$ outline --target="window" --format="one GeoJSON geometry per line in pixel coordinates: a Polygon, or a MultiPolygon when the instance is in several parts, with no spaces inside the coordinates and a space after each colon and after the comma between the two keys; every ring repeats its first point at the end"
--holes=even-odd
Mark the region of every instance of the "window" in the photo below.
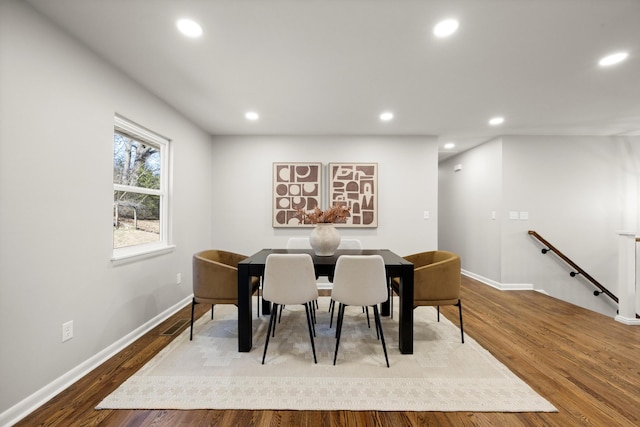
{"type": "Polygon", "coordinates": [[[168,228],[168,196],[167,189],[169,140],[116,115],[115,121],[113,145],[113,260],[169,249],[167,232],[168,228]]]}

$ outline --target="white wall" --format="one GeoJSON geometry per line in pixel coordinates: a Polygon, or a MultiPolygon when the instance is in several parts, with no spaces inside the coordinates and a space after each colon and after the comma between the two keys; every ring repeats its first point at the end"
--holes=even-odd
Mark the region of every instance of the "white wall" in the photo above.
{"type": "Polygon", "coordinates": [[[211,138],[155,97],[105,63],[21,2],[3,1],[0,6],[0,324],[4,325],[0,359],[0,414],[71,370],[167,309],[188,297],[191,292],[191,254],[209,245],[211,230],[211,138]],[[177,247],[172,253],[125,265],[113,266],[110,260],[112,243],[112,184],[113,116],[117,112],[173,140],[173,233],[177,247]],[[74,320],[74,339],[61,343],[61,324],[74,320]],[[177,272],[182,272],[183,284],[176,285],[177,272]]]}
{"type": "Polygon", "coordinates": [[[483,277],[498,280],[501,274],[501,237],[502,195],[500,190],[502,185],[502,141],[498,138],[483,145],[482,149],[466,151],[439,166],[439,248],[456,252],[460,255],[463,268],[483,277]],[[457,166],[461,167],[459,171],[454,170],[457,166]],[[492,215],[495,211],[495,221],[492,215]]]}
{"type": "MultiPolygon", "coordinates": [[[[468,183],[479,181],[489,183],[501,201],[502,208],[497,221],[500,228],[501,244],[496,254],[502,261],[498,275],[496,270],[489,271],[472,262],[486,251],[486,243],[468,234],[457,234],[455,240],[451,239],[445,241],[471,259],[468,263],[463,255],[463,268],[500,284],[507,288],[515,284],[531,284],[534,288],[581,306],[609,315],[614,316],[617,306],[604,296],[596,297],[592,294],[594,287],[581,277],[572,278],[568,275],[571,270],[551,254],[541,255],[540,246],[527,234],[527,230],[535,230],[593,277],[615,294],[617,290],[617,231],[630,228],[638,230],[638,174],[640,158],[640,137],[504,136],[501,140],[501,165],[493,166],[501,169],[502,186],[495,185],[495,171],[477,170],[466,181],[451,185],[451,180],[442,182],[451,192],[459,197],[455,203],[448,204],[441,202],[441,217],[453,209],[475,211],[481,210],[470,196],[472,190],[468,183]],[[529,220],[509,220],[509,211],[528,212],[529,220]]],[[[440,176],[448,174],[453,165],[461,163],[464,171],[474,170],[472,164],[499,157],[494,143],[488,143],[446,161],[440,164],[440,176]]],[[[442,223],[440,234],[444,239],[463,223],[442,223]]],[[[440,187],[441,194],[445,194],[445,187],[440,187]]]]}
{"type": "Polygon", "coordinates": [[[437,248],[437,140],[432,137],[411,137],[327,136],[323,137],[301,136],[230,137],[218,136],[214,139],[214,158],[212,164],[216,180],[213,190],[212,243],[214,247],[231,248],[240,253],[250,254],[261,248],[284,247],[289,236],[308,236],[310,229],[273,228],[271,215],[272,203],[272,162],[320,162],[326,165],[331,162],[378,162],[379,210],[378,229],[340,229],[341,236],[361,238],[365,248],[388,248],[400,254],[407,254],[437,248]],[[423,211],[429,211],[431,220],[423,220],[423,211]]]}

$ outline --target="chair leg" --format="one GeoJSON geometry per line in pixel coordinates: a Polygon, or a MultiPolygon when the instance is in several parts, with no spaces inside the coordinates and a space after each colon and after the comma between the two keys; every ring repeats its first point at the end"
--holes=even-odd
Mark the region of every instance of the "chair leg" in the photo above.
{"type": "Polygon", "coordinates": [[[272,330],[272,337],[275,337],[276,323],[280,323],[282,312],[284,305],[280,305],[273,303],[272,308],[272,313],[275,313],[273,329],[272,330]],[[278,313],[278,309],[281,311],[278,313]],[[279,318],[278,319],[278,314],[279,314],[279,318]]]}
{"type": "Polygon", "coordinates": [[[344,304],[340,303],[338,305],[338,312],[336,316],[336,329],[335,336],[337,339],[338,335],[338,326],[339,328],[340,315],[341,307],[343,307],[343,305],[344,304]]]}
{"type": "Polygon", "coordinates": [[[463,321],[462,314],[462,306],[461,301],[459,298],[457,305],[459,309],[460,328],[461,332],[461,342],[464,343],[463,321]]]}
{"type": "Polygon", "coordinates": [[[193,332],[194,314],[194,309],[196,304],[195,299],[195,298],[192,299],[191,313],[191,317],[190,336],[190,340],[192,340],[193,332]]]}
{"type": "Polygon", "coordinates": [[[277,309],[277,304],[274,304],[273,308],[271,312],[268,329],[266,336],[266,338],[264,350],[263,354],[262,363],[264,365],[266,354],[272,327],[275,329],[275,320],[277,309]]]}
{"type": "Polygon", "coordinates": [[[304,304],[305,308],[308,308],[311,321],[311,324],[313,332],[313,335],[315,338],[316,334],[315,325],[317,321],[316,318],[316,309],[315,304],[312,300],[312,302],[304,304]]]}
{"type": "Polygon", "coordinates": [[[215,319],[214,318],[214,304],[212,304],[211,307],[211,320],[215,319]]]}
{"type": "Polygon", "coordinates": [[[390,277],[388,277],[388,291],[389,295],[390,311],[390,319],[393,319],[393,295],[392,278],[390,277]]]}
{"type": "Polygon", "coordinates": [[[317,365],[317,360],[316,356],[314,339],[315,331],[314,327],[312,325],[313,321],[312,320],[311,306],[315,309],[313,301],[312,302],[304,304],[305,308],[309,333],[312,349],[314,361],[317,365]],[[312,331],[313,328],[313,333],[312,331]]]}
{"type": "Polygon", "coordinates": [[[368,327],[370,328],[370,320],[368,307],[363,307],[363,311],[367,312],[366,313],[368,327]]]}
{"type": "Polygon", "coordinates": [[[261,299],[262,281],[262,277],[259,277],[259,282],[257,292],[257,318],[260,318],[260,309],[261,299]]]}
{"type": "Polygon", "coordinates": [[[334,355],[334,359],[333,364],[335,365],[336,363],[339,345],[344,314],[345,306],[344,304],[340,303],[339,305],[338,312],[336,328],[336,345],[334,355]]]}
{"type": "MultiPolygon", "coordinates": [[[[380,335],[376,324],[376,339],[380,340],[380,335]]],[[[377,305],[375,305],[374,308],[377,308],[377,305]]],[[[368,313],[368,306],[367,308],[367,315],[368,313]]],[[[374,313],[375,315],[375,311],[374,309],[374,313]]],[[[375,321],[375,317],[374,315],[374,319],[375,321]]]]}
{"type": "Polygon", "coordinates": [[[335,304],[335,300],[332,299],[330,302],[330,314],[331,312],[330,320],[330,324],[329,326],[331,329],[334,315],[335,304]]]}
{"type": "Polygon", "coordinates": [[[437,320],[439,323],[440,319],[440,306],[437,306],[437,320]]]}
{"type": "Polygon", "coordinates": [[[386,345],[384,337],[379,313],[377,304],[373,306],[376,325],[376,328],[380,335],[380,339],[381,339],[387,367],[390,367],[387,352],[386,345]]]}
{"type": "MultiPolygon", "coordinates": [[[[314,326],[317,322],[317,318],[316,311],[318,302],[316,299],[311,305],[312,311],[312,316],[314,326]]],[[[314,333],[315,331],[315,326],[314,327],[314,333]]]]}

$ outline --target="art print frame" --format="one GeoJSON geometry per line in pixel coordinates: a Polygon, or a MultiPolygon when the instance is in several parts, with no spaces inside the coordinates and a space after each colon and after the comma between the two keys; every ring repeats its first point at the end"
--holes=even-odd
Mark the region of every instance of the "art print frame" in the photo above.
{"type": "Polygon", "coordinates": [[[298,208],[308,211],[313,210],[316,206],[322,208],[323,184],[322,186],[323,170],[322,162],[274,162],[272,174],[273,183],[272,200],[273,211],[272,218],[272,227],[277,228],[287,228],[312,227],[312,224],[300,224],[296,217],[298,208]]]}
{"type": "Polygon", "coordinates": [[[339,205],[351,208],[350,215],[344,223],[336,223],[336,227],[363,228],[378,228],[378,163],[340,163],[328,163],[329,187],[328,206],[339,205]]]}

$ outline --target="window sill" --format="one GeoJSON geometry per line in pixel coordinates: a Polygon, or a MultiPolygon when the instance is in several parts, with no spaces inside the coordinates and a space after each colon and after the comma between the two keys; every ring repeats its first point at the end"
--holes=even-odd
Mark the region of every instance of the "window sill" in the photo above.
{"type": "Polygon", "coordinates": [[[133,262],[135,262],[169,253],[175,250],[176,246],[174,245],[169,245],[157,246],[150,246],[131,248],[126,248],[118,250],[118,254],[114,253],[111,259],[111,263],[115,266],[133,262]]]}

